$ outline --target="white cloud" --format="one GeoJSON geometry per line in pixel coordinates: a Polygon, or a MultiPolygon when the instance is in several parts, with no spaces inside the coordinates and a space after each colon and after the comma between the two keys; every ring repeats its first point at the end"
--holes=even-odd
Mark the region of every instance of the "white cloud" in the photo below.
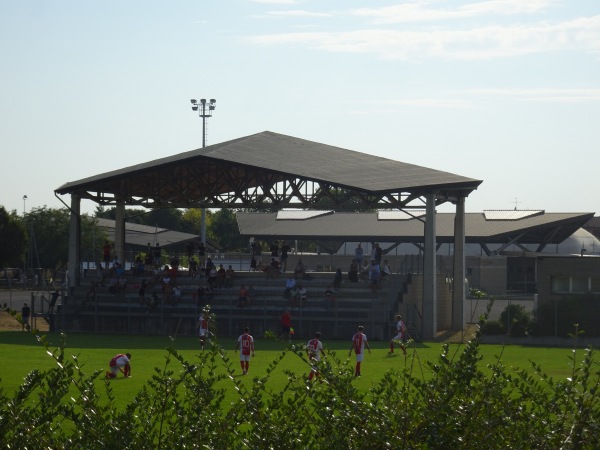
{"type": "Polygon", "coordinates": [[[428,29],[404,31],[373,29],[339,32],[310,32],[263,35],[246,38],[249,42],[262,45],[285,44],[298,44],[330,52],[353,53],[371,53],[382,59],[399,60],[422,60],[432,58],[440,58],[450,60],[479,60],[561,50],[591,52],[600,53],[600,15],[553,24],[544,23],[507,26],[489,26],[461,30],[439,29],[428,29]]]}
{"type": "Polygon", "coordinates": [[[272,4],[291,5],[299,3],[295,0],[251,0],[256,3],[267,4],[272,4]]]}
{"type": "Polygon", "coordinates": [[[373,18],[374,22],[379,24],[457,19],[490,15],[503,15],[532,14],[548,8],[556,0],[491,0],[466,4],[453,9],[443,7],[445,2],[424,1],[420,0],[397,5],[379,8],[362,8],[352,11],[353,15],[373,18]],[[442,7],[430,6],[436,3],[442,3],[442,7]]]}
{"type": "Polygon", "coordinates": [[[269,16],[297,17],[329,17],[332,15],[328,13],[322,13],[314,12],[303,10],[287,10],[285,11],[270,11],[266,13],[269,16]]]}

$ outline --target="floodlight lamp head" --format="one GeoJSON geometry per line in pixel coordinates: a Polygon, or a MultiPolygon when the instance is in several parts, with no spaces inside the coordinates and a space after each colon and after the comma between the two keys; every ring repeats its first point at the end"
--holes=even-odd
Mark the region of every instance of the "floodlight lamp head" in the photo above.
{"type": "Polygon", "coordinates": [[[215,108],[214,104],[210,104],[212,105],[209,105],[209,111],[215,110],[215,108]]]}
{"type": "Polygon", "coordinates": [[[190,100],[191,104],[195,104],[193,105],[197,104],[197,103],[196,99],[192,99],[190,100]]]}
{"type": "Polygon", "coordinates": [[[198,107],[197,105],[193,105],[192,108],[193,111],[198,111],[198,107]]]}
{"type": "Polygon", "coordinates": [[[214,105],[216,103],[216,99],[210,99],[210,103],[214,105]]]}
{"type": "Polygon", "coordinates": [[[207,103],[206,102],[206,99],[202,99],[199,101],[203,104],[207,103]]]}

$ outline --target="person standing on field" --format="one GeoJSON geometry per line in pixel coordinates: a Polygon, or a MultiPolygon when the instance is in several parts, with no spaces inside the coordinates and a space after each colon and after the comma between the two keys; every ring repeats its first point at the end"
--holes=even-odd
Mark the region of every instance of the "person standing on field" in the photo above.
{"type": "Polygon", "coordinates": [[[396,334],[390,341],[390,349],[389,354],[394,353],[394,341],[398,342],[400,347],[405,355],[407,354],[404,342],[405,342],[406,328],[401,315],[396,315],[396,334]]]}
{"type": "Polygon", "coordinates": [[[198,320],[197,327],[199,331],[199,338],[201,345],[203,351],[205,347],[205,341],[207,337],[209,332],[208,328],[209,324],[209,314],[205,309],[200,316],[198,320]]]}
{"type": "Polygon", "coordinates": [[[106,372],[106,378],[116,378],[119,371],[121,371],[124,375],[127,378],[131,376],[131,365],[130,367],[131,354],[128,353],[124,354],[117,354],[110,360],[109,364],[110,370],[106,372]]]}
{"type": "Polygon", "coordinates": [[[318,362],[320,361],[321,355],[326,356],[324,351],[322,342],[320,340],[321,336],[321,332],[316,332],[315,337],[308,342],[306,349],[309,359],[311,363],[311,370],[307,380],[312,381],[313,377],[315,376],[319,377],[320,375],[318,368],[318,362]]]}
{"type": "Polygon", "coordinates": [[[249,368],[250,356],[254,357],[254,338],[250,335],[248,326],[246,327],[243,334],[239,336],[238,340],[236,344],[235,352],[240,351],[240,363],[242,370],[242,374],[245,375],[248,373],[249,368]]]}
{"type": "Polygon", "coordinates": [[[352,339],[352,344],[349,353],[349,357],[354,349],[356,356],[355,377],[361,377],[361,364],[364,358],[364,352],[365,346],[371,354],[371,350],[367,340],[367,336],[363,332],[365,328],[359,325],[357,333],[355,333],[352,339]]]}

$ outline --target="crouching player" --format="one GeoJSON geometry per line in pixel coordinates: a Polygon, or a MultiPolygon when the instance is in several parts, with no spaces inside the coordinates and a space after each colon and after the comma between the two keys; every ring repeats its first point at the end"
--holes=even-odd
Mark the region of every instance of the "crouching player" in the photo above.
{"type": "Polygon", "coordinates": [[[119,371],[123,373],[125,377],[130,377],[131,373],[131,368],[130,364],[131,354],[127,353],[128,354],[117,354],[110,360],[109,364],[110,370],[106,372],[106,378],[116,378],[119,371]]]}

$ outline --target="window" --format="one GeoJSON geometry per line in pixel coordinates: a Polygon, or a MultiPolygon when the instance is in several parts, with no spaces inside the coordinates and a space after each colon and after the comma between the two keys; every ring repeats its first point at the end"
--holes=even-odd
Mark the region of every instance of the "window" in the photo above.
{"type": "Polygon", "coordinates": [[[588,278],[586,277],[572,277],[572,287],[571,292],[576,293],[584,293],[588,292],[588,278]]]}
{"type": "Polygon", "coordinates": [[[560,277],[552,277],[552,293],[569,293],[570,291],[570,278],[568,277],[562,277],[558,276],[560,277]]]}
{"type": "Polygon", "coordinates": [[[596,277],[593,277],[589,280],[591,281],[590,286],[591,289],[590,289],[592,293],[600,293],[600,278],[596,277]]]}

